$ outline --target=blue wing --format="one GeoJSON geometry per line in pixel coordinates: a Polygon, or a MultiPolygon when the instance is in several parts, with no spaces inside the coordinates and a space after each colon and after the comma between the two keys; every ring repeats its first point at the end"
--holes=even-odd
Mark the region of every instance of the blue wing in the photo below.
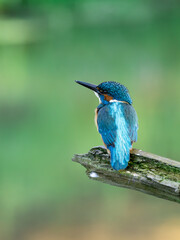
{"type": "Polygon", "coordinates": [[[114,146],[114,144],[116,137],[117,131],[117,127],[115,123],[114,119],[110,112],[111,112],[111,109],[109,105],[106,105],[102,107],[98,112],[97,120],[98,130],[102,137],[103,141],[106,146],[107,147],[112,146],[110,145],[114,146]]]}
{"type": "Polygon", "coordinates": [[[118,170],[120,169],[124,169],[127,167],[130,156],[130,148],[132,147],[132,143],[135,139],[137,135],[138,134],[134,134],[134,130],[132,130],[131,127],[135,128],[132,120],[131,117],[129,118],[127,113],[131,113],[131,110],[127,109],[126,110],[126,106],[130,106],[130,105],[117,102],[116,102],[106,105],[99,110],[97,120],[98,127],[99,133],[100,133],[105,144],[110,151],[111,155],[111,165],[114,169],[118,170]]]}
{"type": "Polygon", "coordinates": [[[138,124],[138,120],[136,112],[132,105],[127,104],[123,104],[122,106],[122,110],[125,118],[126,120],[127,128],[128,126],[129,136],[130,138],[132,143],[137,141],[137,136],[138,124]]]}

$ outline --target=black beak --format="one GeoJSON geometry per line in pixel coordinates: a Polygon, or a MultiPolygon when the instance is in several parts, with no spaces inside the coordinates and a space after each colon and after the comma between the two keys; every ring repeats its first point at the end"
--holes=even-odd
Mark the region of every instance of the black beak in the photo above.
{"type": "Polygon", "coordinates": [[[98,93],[99,93],[98,88],[97,90],[97,85],[94,85],[89,83],[78,81],[74,81],[77,83],[92,90],[98,93]]]}

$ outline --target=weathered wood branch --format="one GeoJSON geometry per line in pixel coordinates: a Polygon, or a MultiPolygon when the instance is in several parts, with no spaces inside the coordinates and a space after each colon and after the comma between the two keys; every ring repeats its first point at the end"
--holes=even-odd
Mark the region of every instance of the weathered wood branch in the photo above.
{"type": "Polygon", "coordinates": [[[120,171],[116,171],[111,168],[109,155],[104,147],[100,146],[92,148],[87,154],[75,155],[72,160],[81,164],[87,169],[86,173],[90,179],[94,179],[99,181],[120,187],[124,187],[139,191],[161,198],[173,201],[180,203],[180,162],[175,161],[162,157],[149,153],[144,152],[140,150],[134,149],[132,150],[128,167],[124,170],[120,171]]]}

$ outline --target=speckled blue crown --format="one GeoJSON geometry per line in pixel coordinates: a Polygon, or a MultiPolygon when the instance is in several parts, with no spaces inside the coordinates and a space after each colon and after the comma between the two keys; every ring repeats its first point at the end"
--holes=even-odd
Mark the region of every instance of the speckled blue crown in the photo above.
{"type": "Polygon", "coordinates": [[[108,82],[104,82],[98,85],[98,88],[104,90],[102,91],[106,91],[108,94],[109,95],[113,97],[113,99],[115,99],[121,101],[125,101],[129,103],[130,104],[132,104],[132,100],[130,96],[127,88],[123,85],[119,83],[112,81],[106,81],[108,82]]]}

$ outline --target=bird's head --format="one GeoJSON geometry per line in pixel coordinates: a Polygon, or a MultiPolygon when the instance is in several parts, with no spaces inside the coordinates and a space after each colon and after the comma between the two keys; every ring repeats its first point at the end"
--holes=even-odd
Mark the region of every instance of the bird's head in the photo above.
{"type": "Polygon", "coordinates": [[[123,85],[119,83],[112,81],[104,82],[98,85],[94,85],[92,84],[79,81],[76,81],[77,83],[90,89],[94,91],[95,93],[99,98],[102,103],[107,104],[108,102],[115,101],[120,101],[125,102],[129,104],[132,104],[132,100],[126,87],[123,85]]]}

